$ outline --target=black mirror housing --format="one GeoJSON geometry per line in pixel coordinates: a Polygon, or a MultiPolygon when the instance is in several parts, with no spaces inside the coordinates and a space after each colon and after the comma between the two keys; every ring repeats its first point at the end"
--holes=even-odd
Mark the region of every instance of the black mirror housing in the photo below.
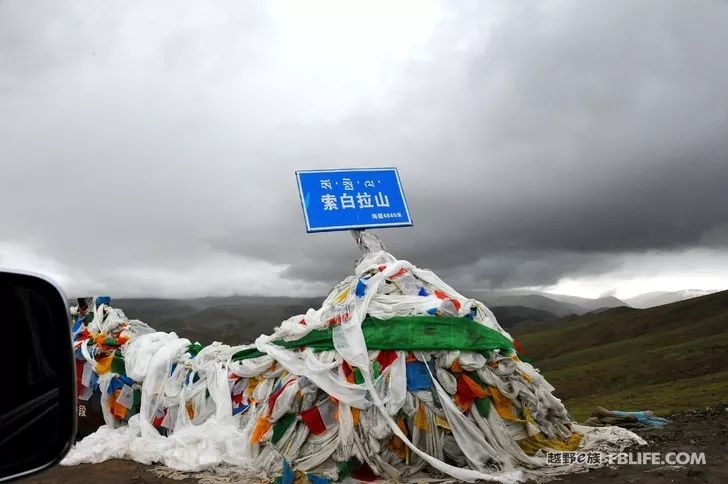
{"type": "Polygon", "coordinates": [[[39,276],[10,272],[0,272],[0,319],[4,344],[0,345],[5,354],[4,374],[0,379],[4,391],[0,393],[0,481],[18,478],[43,470],[59,462],[72,446],[76,430],[76,402],[75,371],[68,306],[62,291],[53,283],[39,276]]]}

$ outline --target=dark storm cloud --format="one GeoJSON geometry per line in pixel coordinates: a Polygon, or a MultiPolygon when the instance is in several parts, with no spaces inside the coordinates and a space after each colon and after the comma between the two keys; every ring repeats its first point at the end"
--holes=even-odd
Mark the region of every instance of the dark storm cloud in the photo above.
{"type": "MultiPolygon", "coordinates": [[[[386,241],[403,256],[428,262],[440,271],[456,265],[458,274],[468,273],[468,264],[484,259],[491,274],[482,273],[476,280],[505,284],[552,283],[565,274],[578,274],[580,268],[604,267],[609,253],[680,249],[699,244],[704,234],[728,219],[728,192],[723,188],[728,177],[728,63],[722,60],[721,21],[727,19],[725,9],[713,4],[720,22],[696,22],[711,15],[710,10],[689,13],[673,6],[658,11],[653,4],[632,10],[579,8],[563,10],[564,18],[549,18],[538,13],[520,12],[495,27],[489,40],[458,54],[440,50],[435,61],[412,65],[401,83],[413,88],[396,101],[396,110],[347,120],[329,131],[328,156],[314,154],[319,147],[303,148],[304,159],[358,159],[399,159],[417,222],[414,230],[386,232],[386,241]],[[647,26],[642,19],[649,15],[656,23],[647,26]]],[[[302,277],[324,278],[347,257],[332,244],[326,248],[337,255],[326,262],[310,259],[296,263],[291,272],[302,277]]],[[[269,258],[285,252],[273,246],[269,258]]],[[[433,40],[432,46],[453,45],[433,40]]]]}
{"type": "MultiPolygon", "coordinates": [[[[117,292],[131,291],[147,267],[144,290],[150,293],[192,271],[189,292],[219,291],[206,268],[229,266],[228,271],[279,271],[271,286],[288,281],[281,291],[321,290],[349,272],[356,251],[347,233],[305,235],[293,177],[294,169],[383,165],[398,165],[416,223],[412,229],[380,231],[387,246],[398,256],[435,270],[455,284],[471,287],[503,287],[552,284],[562,277],[601,273],[619,266],[621,254],[659,250],[676,251],[699,246],[725,248],[728,198],[728,63],[723,51],[728,39],[728,6],[723,2],[608,2],[587,4],[578,2],[519,7],[511,3],[443,3],[430,37],[401,60],[386,50],[369,60],[359,44],[331,37],[309,46],[307,37],[344,20],[333,18],[282,22],[274,11],[242,9],[237,5],[176,8],[177,17],[168,16],[170,5],[135,4],[109,12],[92,4],[72,10],[53,4],[0,3],[0,138],[4,150],[0,239],[62,263],[72,278],[103,281],[117,292]]],[[[253,283],[239,292],[260,292],[253,283]]]]}

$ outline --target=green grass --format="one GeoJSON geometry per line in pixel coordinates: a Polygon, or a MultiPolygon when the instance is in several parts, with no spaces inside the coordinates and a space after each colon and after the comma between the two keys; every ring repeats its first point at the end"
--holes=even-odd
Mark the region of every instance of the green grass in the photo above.
{"type": "Polygon", "coordinates": [[[678,380],[672,382],[645,386],[618,391],[565,399],[563,401],[573,418],[578,421],[582,421],[587,418],[596,406],[602,406],[607,408],[630,411],[647,409],[664,416],[678,410],[699,409],[728,402],[728,371],[698,377],[678,380]]]}
{"type": "Polygon", "coordinates": [[[524,348],[524,353],[554,386],[574,418],[581,420],[588,416],[595,406],[624,410],[651,410],[663,414],[682,409],[700,408],[728,401],[728,291],[660,307],[642,310],[619,308],[599,314],[565,318],[543,330],[515,334],[524,348]]]}

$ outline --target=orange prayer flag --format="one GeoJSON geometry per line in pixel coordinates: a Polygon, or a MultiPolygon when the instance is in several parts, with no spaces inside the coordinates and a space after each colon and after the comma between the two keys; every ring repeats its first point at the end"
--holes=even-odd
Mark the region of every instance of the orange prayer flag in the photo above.
{"type": "MultiPolygon", "coordinates": [[[[400,438],[396,436],[392,436],[389,446],[392,451],[400,457],[403,461],[407,462],[408,458],[408,448],[400,438]]],[[[397,421],[398,426],[406,436],[409,436],[409,433],[403,418],[400,417],[397,421]]]]}
{"type": "Polygon", "coordinates": [[[464,373],[461,377],[476,398],[483,398],[489,394],[487,390],[480,386],[477,382],[464,373]]]}
{"type": "Polygon", "coordinates": [[[118,398],[122,390],[116,390],[113,394],[109,401],[113,414],[120,419],[123,419],[126,413],[127,409],[117,401],[118,398]]]}
{"type": "Polygon", "coordinates": [[[118,402],[115,402],[113,409],[113,414],[120,419],[123,419],[126,413],[127,409],[122,405],[118,402]]]}
{"type": "Polygon", "coordinates": [[[509,398],[504,395],[498,388],[494,387],[490,387],[490,394],[493,400],[497,413],[503,418],[514,421],[518,420],[514,414],[513,407],[512,403],[509,398]]]}
{"type": "Polygon", "coordinates": [[[100,358],[96,363],[96,371],[99,375],[107,373],[110,371],[113,360],[113,354],[105,357],[100,358]]]}
{"type": "Polygon", "coordinates": [[[473,401],[474,400],[462,398],[461,397],[460,395],[455,395],[454,399],[455,403],[459,406],[462,411],[463,412],[467,412],[471,408],[473,401]]]}
{"type": "Polygon", "coordinates": [[[258,420],[255,426],[251,435],[251,444],[258,444],[262,439],[266,433],[271,427],[272,424],[266,415],[262,415],[258,420]]]}
{"type": "Polygon", "coordinates": [[[447,420],[437,415],[435,415],[435,423],[440,427],[448,430],[452,430],[451,429],[447,420]]]}
{"type": "Polygon", "coordinates": [[[353,421],[355,426],[358,426],[360,421],[360,409],[352,407],[351,409],[353,421]]]}
{"type": "Polygon", "coordinates": [[[253,392],[257,386],[259,382],[259,380],[255,377],[249,379],[248,384],[244,392],[245,395],[249,397],[253,392]]]}
{"type": "Polygon", "coordinates": [[[429,432],[429,427],[426,416],[425,411],[425,406],[420,402],[418,406],[414,421],[416,427],[429,432]]]}

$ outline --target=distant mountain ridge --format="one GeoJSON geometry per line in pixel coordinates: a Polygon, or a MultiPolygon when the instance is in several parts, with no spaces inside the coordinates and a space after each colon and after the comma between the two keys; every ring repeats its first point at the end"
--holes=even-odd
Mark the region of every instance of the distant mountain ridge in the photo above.
{"type": "MultiPolygon", "coordinates": [[[[303,314],[310,308],[319,308],[325,298],[235,296],[183,299],[155,298],[125,298],[113,299],[112,304],[124,311],[127,317],[144,321],[160,331],[175,331],[181,336],[206,344],[216,340],[234,343],[250,343],[261,334],[269,333],[284,320],[297,314],[303,314]]],[[[563,316],[586,313],[593,307],[603,304],[620,304],[620,300],[600,302],[583,298],[564,296],[575,302],[553,299],[545,295],[532,293],[523,294],[467,292],[463,295],[481,300],[491,309],[504,327],[511,328],[524,322],[534,325],[552,322],[563,316]]]]}
{"type": "Polygon", "coordinates": [[[120,298],[112,300],[112,305],[123,310],[127,317],[144,321],[157,330],[169,332],[173,331],[182,337],[205,344],[217,341],[233,344],[252,343],[260,334],[269,334],[283,321],[298,314],[303,314],[310,308],[320,307],[325,298],[268,297],[246,296],[231,296],[229,297],[210,297],[191,299],[120,298]]]}
{"type": "Polygon", "coordinates": [[[688,289],[677,291],[660,291],[645,293],[624,300],[631,306],[637,308],[649,308],[654,307],[703,296],[714,293],[719,291],[711,290],[688,289]]]}
{"type": "MultiPolygon", "coordinates": [[[[160,331],[175,331],[181,336],[206,344],[216,340],[234,343],[250,343],[261,334],[269,334],[284,320],[297,314],[303,314],[310,308],[321,307],[324,297],[303,298],[299,297],[226,296],[184,299],[142,298],[125,298],[113,299],[113,305],[122,309],[128,317],[144,321],[160,331]]],[[[553,322],[564,316],[583,314],[598,308],[624,306],[624,302],[616,298],[589,299],[572,296],[527,292],[464,291],[465,296],[481,300],[493,311],[500,324],[509,329],[524,323],[532,327],[553,322]]]]}
{"type": "MultiPolygon", "coordinates": [[[[143,320],[159,331],[175,331],[181,336],[206,344],[216,340],[232,343],[250,343],[261,334],[269,333],[284,320],[292,316],[305,313],[309,308],[319,308],[325,297],[287,297],[229,296],[185,299],[141,298],[125,298],[113,299],[113,305],[122,309],[128,317],[143,320]]],[[[610,296],[591,299],[575,296],[522,290],[508,291],[464,290],[463,295],[483,301],[494,313],[500,324],[509,331],[514,328],[527,329],[544,328],[561,322],[564,317],[602,313],[614,308],[634,306],[652,305],[671,298],[687,298],[702,291],[691,290],[667,293],[661,292],[644,294],[624,301],[610,296]]]]}
{"type": "Polygon", "coordinates": [[[462,294],[483,301],[488,307],[507,306],[523,306],[543,310],[561,317],[573,314],[583,314],[598,309],[624,306],[628,306],[627,302],[611,296],[591,299],[575,296],[523,290],[508,291],[466,290],[462,294]]]}
{"type": "Polygon", "coordinates": [[[623,300],[612,296],[604,296],[596,298],[587,298],[569,295],[550,293],[545,293],[544,295],[555,300],[572,304],[582,308],[586,312],[608,308],[627,306],[632,306],[623,300]]]}
{"type": "Polygon", "coordinates": [[[559,316],[544,310],[523,306],[496,306],[490,308],[496,317],[498,322],[504,329],[509,330],[515,327],[520,327],[525,324],[529,324],[534,327],[558,320],[559,316]]]}

